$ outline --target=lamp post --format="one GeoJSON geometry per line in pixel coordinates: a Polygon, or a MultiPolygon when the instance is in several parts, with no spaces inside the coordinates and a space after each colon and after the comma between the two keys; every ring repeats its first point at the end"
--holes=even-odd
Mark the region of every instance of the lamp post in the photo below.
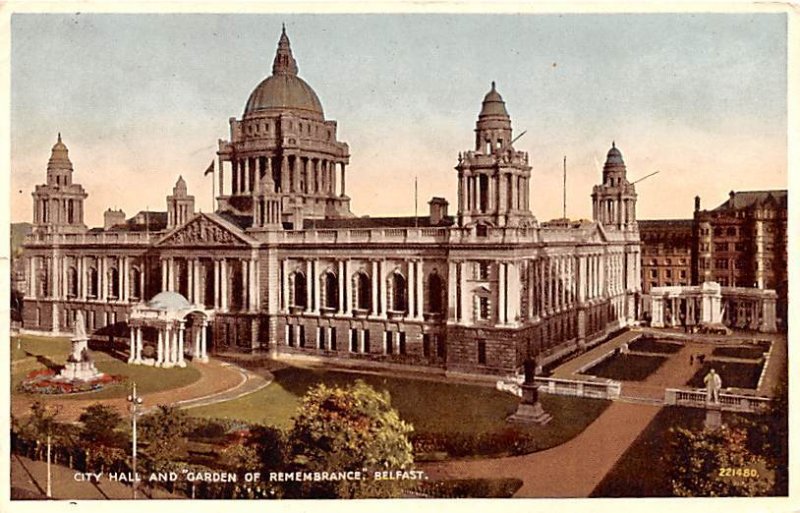
{"type": "Polygon", "coordinates": [[[132,498],[137,500],[137,484],[138,480],[137,471],[137,407],[141,405],[143,401],[141,397],[137,395],[136,388],[136,384],[134,381],[131,394],[127,396],[127,401],[131,403],[132,421],[132,469],[133,473],[132,480],[132,498]]]}

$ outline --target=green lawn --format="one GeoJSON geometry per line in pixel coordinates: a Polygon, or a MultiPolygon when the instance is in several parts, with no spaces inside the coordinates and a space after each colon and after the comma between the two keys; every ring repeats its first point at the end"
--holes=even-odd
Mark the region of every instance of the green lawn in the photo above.
{"type": "Polygon", "coordinates": [[[11,357],[12,361],[21,359],[31,356],[44,356],[60,358],[62,364],[70,350],[71,344],[68,338],[35,336],[31,335],[10,336],[11,357]]]}
{"type": "MultiPolygon", "coordinates": [[[[198,380],[202,374],[194,367],[164,369],[137,365],[129,365],[101,351],[91,351],[99,371],[113,375],[119,375],[125,378],[122,382],[108,385],[101,390],[95,392],[54,396],[40,396],[44,398],[58,398],[58,400],[81,399],[106,399],[124,397],[129,393],[130,383],[135,380],[139,392],[144,394],[182,387],[198,380]]],[[[31,371],[55,365],[64,365],[71,346],[69,339],[23,335],[21,337],[11,337],[12,360],[19,360],[29,356],[29,361],[20,361],[14,365],[11,377],[12,393],[20,393],[15,388],[31,371]],[[20,350],[16,349],[18,338],[20,339],[20,350]],[[14,357],[14,351],[18,351],[18,358],[14,357]]]]}
{"type": "MultiPolygon", "coordinates": [[[[389,391],[393,405],[404,419],[413,425],[416,432],[455,433],[482,433],[498,431],[509,428],[505,418],[516,410],[518,398],[490,387],[359,374],[288,366],[274,371],[275,381],[260,391],[232,401],[186,410],[193,416],[235,419],[287,428],[293,424],[291,420],[300,402],[300,397],[314,384],[323,382],[329,385],[345,385],[360,379],[377,389],[389,391]]],[[[575,436],[588,426],[609,405],[608,401],[541,394],[541,401],[546,411],[553,415],[553,420],[545,427],[534,426],[526,428],[536,433],[538,450],[560,444],[575,436]]]]}
{"type": "Polygon", "coordinates": [[[667,359],[667,357],[639,355],[633,354],[616,354],[607,358],[585,371],[584,374],[600,377],[623,381],[643,381],[660,367],[667,359]]]}

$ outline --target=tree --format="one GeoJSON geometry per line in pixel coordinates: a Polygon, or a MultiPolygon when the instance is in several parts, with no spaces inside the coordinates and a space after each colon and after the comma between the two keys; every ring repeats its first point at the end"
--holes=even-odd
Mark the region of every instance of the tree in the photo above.
{"type": "Polygon", "coordinates": [[[49,436],[55,435],[58,430],[59,423],[55,420],[60,412],[60,407],[47,405],[39,401],[35,401],[30,407],[31,415],[26,425],[26,430],[34,437],[39,440],[45,439],[49,436]]]}
{"type": "Polygon", "coordinates": [[[397,412],[392,408],[388,392],[378,392],[359,380],[353,385],[343,388],[318,385],[306,393],[294,419],[294,425],[289,435],[290,455],[294,464],[302,471],[363,471],[366,479],[358,481],[348,480],[304,482],[299,491],[305,498],[348,498],[390,496],[399,493],[399,487],[391,481],[373,481],[373,471],[402,470],[413,464],[412,446],[407,437],[413,429],[411,425],[401,420],[397,412]]]}
{"type": "Polygon", "coordinates": [[[147,445],[146,453],[154,470],[157,471],[166,469],[183,453],[185,444],[184,436],[189,429],[190,425],[188,417],[186,413],[174,406],[164,405],[159,405],[154,413],[144,416],[139,422],[139,433],[147,445]]]}
{"type": "Polygon", "coordinates": [[[731,428],[724,426],[718,429],[697,431],[683,428],[672,428],[669,433],[669,450],[667,458],[674,495],[691,497],[714,496],[762,496],[770,493],[774,484],[774,472],[768,469],[767,461],[761,456],[753,454],[748,448],[747,431],[739,427],[731,428]]]}
{"type": "Polygon", "coordinates": [[[93,445],[101,445],[113,447],[122,445],[126,441],[124,435],[115,429],[122,421],[122,416],[112,407],[100,403],[96,403],[86,408],[79,418],[79,420],[83,425],[80,435],[81,440],[93,445]]]}

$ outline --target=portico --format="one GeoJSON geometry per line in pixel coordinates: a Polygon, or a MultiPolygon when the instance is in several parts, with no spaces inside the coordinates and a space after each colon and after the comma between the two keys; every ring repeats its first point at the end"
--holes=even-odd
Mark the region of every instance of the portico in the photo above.
{"type": "Polygon", "coordinates": [[[186,367],[185,355],[189,354],[194,361],[208,362],[208,344],[207,335],[209,323],[214,317],[214,311],[205,309],[202,305],[193,305],[181,295],[175,292],[163,292],[158,294],[147,303],[141,303],[133,307],[129,324],[130,328],[130,349],[129,364],[146,365],[169,368],[170,367],[186,367]],[[156,347],[156,358],[143,358],[143,332],[148,328],[155,329],[157,336],[155,341],[156,347]]]}

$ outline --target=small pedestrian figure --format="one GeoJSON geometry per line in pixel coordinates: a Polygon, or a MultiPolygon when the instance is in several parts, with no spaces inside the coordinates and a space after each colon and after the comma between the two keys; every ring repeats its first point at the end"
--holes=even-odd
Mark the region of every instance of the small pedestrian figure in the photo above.
{"type": "Polygon", "coordinates": [[[694,354],[691,354],[690,357],[690,366],[693,366],[694,364],[694,354]]]}

